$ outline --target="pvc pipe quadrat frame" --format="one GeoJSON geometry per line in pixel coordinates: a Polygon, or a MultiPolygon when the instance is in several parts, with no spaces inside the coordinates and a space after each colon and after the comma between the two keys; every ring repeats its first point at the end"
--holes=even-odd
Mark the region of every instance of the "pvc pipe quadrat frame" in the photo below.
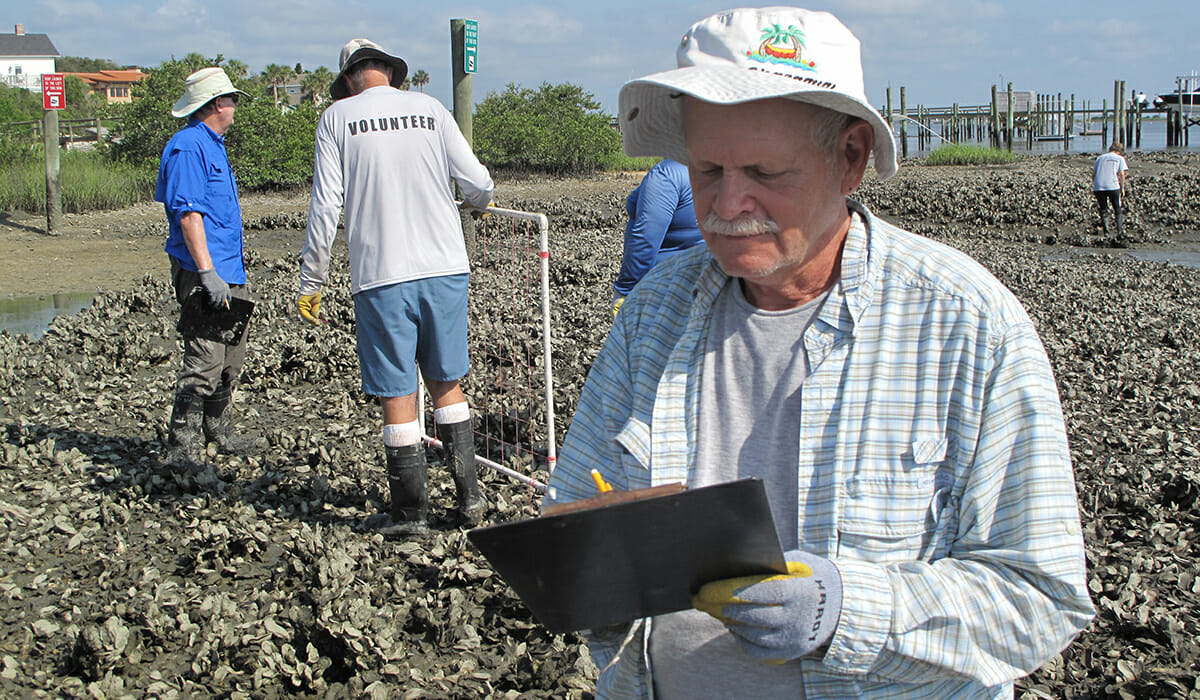
{"type": "MultiPolygon", "coordinates": [[[[544,214],[489,206],[485,212],[497,217],[533,223],[538,229],[539,246],[538,253],[539,263],[543,366],[544,416],[547,440],[547,471],[553,471],[556,461],[555,417],[553,399],[553,372],[552,367],[549,280],[548,219],[544,214]]],[[[477,454],[476,463],[490,468],[543,493],[547,485],[536,479],[477,454]]],[[[427,445],[442,448],[443,443],[428,431],[424,420],[422,420],[422,440],[427,445]]],[[[424,407],[425,386],[422,381],[419,386],[418,406],[424,407]]]]}

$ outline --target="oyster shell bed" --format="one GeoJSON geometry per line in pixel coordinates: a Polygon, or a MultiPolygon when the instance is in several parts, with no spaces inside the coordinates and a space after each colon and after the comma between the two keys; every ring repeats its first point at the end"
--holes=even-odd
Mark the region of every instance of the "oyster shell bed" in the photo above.
{"type": "MultiPolygon", "coordinates": [[[[240,427],[261,437],[260,447],[239,458],[210,451],[206,463],[185,469],[161,465],[166,419],[180,356],[174,328],[178,307],[163,276],[150,274],[129,289],[104,293],[75,317],[58,317],[40,340],[0,332],[0,697],[220,697],[242,698],[590,697],[596,671],[578,635],[549,635],[470,545],[452,518],[453,486],[431,450],[432,534],[424,540],[394,541],[360,530],[358,522],[387,503],[377,407],[360,390],[344,246],[336,257],[321,310],[330,323],[319,330],[299,322],[294,310],[295,258],[257,255],[257,237],[303,227],[303,210],[247,213],[247,250],[256,308],[248,360],[234,401],[240,427]]],[[[1089,580],[1099,617],[1065,652],[1018,684],[1018,698],[1149,697],[1200,698],[1200,571],[1197,502],[1200,498],[1200,312],[1200,270],[1110,254],[1070,254],[1065,244],[1171,244],[1196,233],[1200,202],[1200,155],[1132,154],[1126,240],[1114,241],[1095,232],[1089,156],[1026,158],[1013,167],[935,168],[906,164],[892,181],[866,181],[858,196],[885,218],[968,251],[1015,291],[1037,323],[1056,373],[1069,429],[1087,544],[1089,580]]],[[[496,197],[504,207],[544,212],[550,217],[555,393],[559,440],[566,433],[586,372],[608,329],[611,286],[620,264],[624,199],[639,177],[621,174],[569,180],[501,180],[496,197]]],[[[483,469],[491,523],[533,516],[539,499],[530,488],[483,469]]],[[[158,227],[140,222],[121,235],[157,235],[158,227]]]]}

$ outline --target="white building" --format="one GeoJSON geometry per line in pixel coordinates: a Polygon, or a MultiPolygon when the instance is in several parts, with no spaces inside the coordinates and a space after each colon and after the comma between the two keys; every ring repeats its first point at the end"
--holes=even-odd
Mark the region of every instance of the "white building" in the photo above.
{"type": "Polygon", "coordinates": [[[0,33],[0,81],[11,87],[18,87],[41,93],[42,88],[41,75],[48,73],[55,73],[55,60],[60,54],[46,34],[26,34],[22,24],[16,24],[14,34],[0,33]]]}

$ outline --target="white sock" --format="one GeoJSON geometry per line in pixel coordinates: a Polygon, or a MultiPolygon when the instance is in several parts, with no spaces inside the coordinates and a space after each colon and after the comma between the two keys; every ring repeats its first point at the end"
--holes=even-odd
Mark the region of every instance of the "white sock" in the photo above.
{"type": "Polygon", "coordinates": [[[448,425],[471,420],[470,408],[467,402],[461,402],[435,409],[434,415],[435,421],[438,425],[448,425]]]}
{"type": "Polygon", "coordinates": [[[382,431],[382,437],[385,447],[403,447],[419,443],[422,436],[422,429],[420,420],[402,424],[392,424],[384,425],[382,431]]]}

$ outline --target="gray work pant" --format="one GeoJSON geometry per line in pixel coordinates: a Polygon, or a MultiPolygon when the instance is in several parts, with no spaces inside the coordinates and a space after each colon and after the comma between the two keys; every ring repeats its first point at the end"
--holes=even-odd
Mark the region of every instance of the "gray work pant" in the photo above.
{"type": "MultiPolygon", "coordinates": [[[[237,345],[228,345],[200,338],[185,336],[183,363],[177,381],[177,393],[192,393],[201,397],[209,397],[218,389],[224,387],[231,388],[239,377],[245,358],[247,343],[245,336],[237,345]]],[[[196,287],[203,289],[198,273],[182,268],[176,258],[170,255],[173,289],[181,306],[196,287]]],[[[231,285],[230,290],[234,298],[249,299],[248,285],[231,285]]]]}

